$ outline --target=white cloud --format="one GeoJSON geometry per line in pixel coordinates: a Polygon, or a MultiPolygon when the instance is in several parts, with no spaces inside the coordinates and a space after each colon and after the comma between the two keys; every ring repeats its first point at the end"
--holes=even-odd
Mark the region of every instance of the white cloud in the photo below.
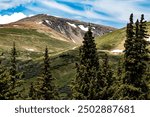
{"type": "Polygon", "coordinates": [[[11,15],[2,15],[4,16],[0,15],[0,24],[5,24],[17,21],[28,16],[24,15],[26,14],[20,13],[15,13],[11,15]]]}
{"type": "MultiPolygon", "coordinates": [[[[132,12],[134,14],[135,18],[134,18],[135,20],[140,17],[141,14],[145,14],[145,18],[148,20],[150,20],[150,16],[149,14],[150,8],[140,5],[144,3],[146,4],[150,4],[148,0],[67,0],[67,2],[75,3],[79,3],[83,5],[85,9],[83,10],[85,11],[77,11],[73,9],[71,9],[67,6],[66,8],[64,4],[57,2],[57,4],[54,4],[53,8],[58,6],[60,10],[67,12],[73,13],[77,15],[86,17],[91,19],[92,21],[92,17],[94,19],[105,20],[109,22],[109,21],[114,22],[116,22],[124,24],[128,22],[129,16],[132,12]],[[108,15],[103,15],[96,12],[96,11],[101,12],[108,15]],[[90,8],[88,10],[87,6],[88,8],[90,4],[90,8]],[[62,6],[64,7],[61,7],[62,6]]],[[[59,0],[62,1],[66,1],[64,0],[59,0]]],[[[53,5],[52,3],[51,6],[53,5]]]]}
{"type": "Polygon", "coordinates": [[[1,0],[0,3],[0,10],[11,8],[13,8],[22,4],[23,5],[25,6],[27,10],[24,11],[24,13],[29,15],[31,14],[35,14],[40,13],[47,14],[52,13],[54,15],[66,16],[67,17],[71,15],[74,19],[75,17],[81,19],[82,19],[86,21],[97,22],[101,23],[108,22],[116,23],[121,24],[125,24],[128,22],[129,16],[132,13],[134,13],[135,19],[139,18],[141,14],[145,14],[145,16],[146,20],[150,20],[150,14],[149,16],[150,6],[149,8],[142,5],[140,4],[143,3],[150,4],[149,1],[150,0],[56,0],[58,1],[54,0],[1,0]],[[72,7],[66,4],[63,4],[62,1],[67,2],[71,2],[69,3],[78,5],[79,4],[83,6],[84,10],[81,10],[74,7],[72,7]],[[36,5],[35,5],[31,3],[36,3],[36,5]],[[103,13],[98,13],[98,12],[102,12],[103,13]],[[32,4],[27,4],[30,3],[32,4]]]}
{"type": "Polygon", "coordinates": [[[123,0],[125,1],[121,0],[97,0],[94,2],[90,2],[88,3],[92,5],[94,10],[98,11],[102,11],[106,13],[107,14],[113,18],[110,18],[110,22],[113,19],[119,22],[120,22],[124,23],[128,21],[129,16],[132,12],[135,16],[135,19],[140,18],[138,17],[142,14],[146,14],[145,15],[149,20],[150,18],[150,16],[148,16],[149,13],[148,12],[150,9],[148,11],[148,8],[144,9],[146,8],[143,6],[139,6],[141,5],[137,3],[142,3],[146,1],[144,0],[123,0]]]}
{"type": "MultiPolygon", "coordinates": [[[[61,11],[71,14],[83,17],[94,19],[109,20],[109,18],[97,13],[92,10],[94,9],[87,9],[86,5],[83,4],[83,5],[85,8],[85,10],[83,11],[70,7],[64,4],[59,3],[54,0],[49,1],[47,0],[43,0],[41,1],[42,0],[38,1],[45,6],[45,10],[49,9],[50,8],[56,9],[60,11],[61,13],[61,11]]],[[[40,9],[40,8],[36,8],[36,9],[40,9]]],[[[80,1],[75,1],[78,2],[80,1]]],[[[40,10],[37,10],[39,11],[40,11],[40,10]]],[[[41,11],[42,9],[43,10],[42,8],[41,11]]]]}
{"type": "Polygon", "coordinates": [[[81,15],[81,12],[79,10],[73,9],[69,7],[66,5],[64,5],[54,1],[55,0],[47,1],[49,0],[44,0],[42,1],[41,2],[41,3],[48,7],[54,8],[57,9],[70,13],[79,14],[81,15]]]}
{"type": "Polygon", "coordinates": [[[6,10],[10,8],[13,8],[20,5],[25,4],[36,1],[37,0],[1,0],[0,3],[0,10],[6,10]]]}

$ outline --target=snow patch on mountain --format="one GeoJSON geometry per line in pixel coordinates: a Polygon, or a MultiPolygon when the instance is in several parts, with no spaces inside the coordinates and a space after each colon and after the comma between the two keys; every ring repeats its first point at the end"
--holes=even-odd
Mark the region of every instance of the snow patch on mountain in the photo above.
{"type": "Polygon", "coordinates": [[[84,31],[88,31],[88,27],[85,27],[82,25],[77,26],[82,30],[84,31]]]}
{"type": "Polygon", "coordinates": [[[42,22],[38,22],[38,24],[42,24],[42,22]]]}
{"type": "Polygon", "coordinates": [[[91,28],[95,30],[97,28],[93,27],[91,28]]]}
{"type": "Polygon", "coordinates": [[[42,24],[43,22],[41,20],[40,22],[36,22],[36,24],[42,24]]]}
{"type": "Polygon", "coordinates": [[[66,22],[67,24],[75,28],[77,28],[77,26],[76,25],[69,22],[66,22]]]}
{"type": "Polygon", "coordinates": [[[45,20],[46,23],[50,25],[53,23],[48,20],[45,20]]]}

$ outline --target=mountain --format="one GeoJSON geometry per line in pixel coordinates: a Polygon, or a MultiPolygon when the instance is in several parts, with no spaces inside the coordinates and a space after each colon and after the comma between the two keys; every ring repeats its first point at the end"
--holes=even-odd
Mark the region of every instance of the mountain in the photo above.
{"type": "MultiPolygon", "coordinates": [[[[0,62],[5,65],[9,66],[10,65],[9,61],[10,57],[10,49],[14,40],[16,43],[18,54],[17,60],[18,64],[18,70],[23,71],[25,75],[25,81],[24,85],[26,89],[24,92],[26,96],[30,87],[31,82],[37,81],[37,77],[40,76],[43,62],[43,52],[46,46],[48,46],[50,52],[51,68],[52,75],[56,79],[56,83],[59,88],[59,91],[61,99],[69,99],[71,93],[70,88],[71,81],[76,77],[76,70],[75,65],[79,60],[78,49],[74,49],[81,44],[79,39],[82,40],[81,35],[83,36],[84,30],[89,24],[84,22],[79,21],[60,18],[51,16],[43,15],[37,15],[35,16],[26,18],[16,22],[5,25],[0,25],[0,62]],[[80,34],[73,38],[73,36],[69,36],[69,32],[73,35],[75,34],[73,30],[80,31],[80,34]],[[84,29],[82,26],[79,25],[84,25],[84,29]]],[[[93,31],[96,37],[95,39],[97,46],[98,50],[98,54],[101,63],[101,58],[103,58],[104,54],[101,50],[106,50],[109,52],[117,49],[124,50],[123,45],[125,40],[126,32],[126,28],[116,30],[115,28],[107,27],[94,24],[91,24],[94,30],[93,31]],[[96,30],[100,28],[102,30],[96,30]]],[[[108,53],[109,59],[113,64],[111,64],[114,71],[117,69],[118,62],[122,56],[110,53],[108,53]]],[[[148,22],[148,32],[150,35],[150,22],[148,22]]]]}
{"type": "MultiPolygon", "coordinates": [[[[37,24],[41,25],[53,30],[52,32],[57,32],[57,34],[62,35],[68,40],[66,41],[70,41],[74,43],[80,44],[82,43],[82,39],[84,34],[88,29],[89,23],[76,20],[66,19],[67,18],[62,18],[61,18],[42,14],[38,15],[31,17],[23,19],[16,23],[21,23],[26,24],[32,22],[33,24],[33,22],[37,24]]],[[[93,30],[94,37],[95,36],[102,36],[103,34],[111,32],[112,31],[116,29],[111,27],[95,24],[92,23],[90,24],[93,30]]]]}
{"type": "MultiPolygon", "coordinates": [[[[84,34],[88,29],[89,23],[84,22],[80,21],[62,18],[47,15],[43,14],[39,14],[39,15],[28,17],[13,23],[2,25],[0,25],[0,39],[1,43],[0,45],[0,49],[7,49],[12,45],[12,41],[15,41],[17,46],[22,50],[24,50],[38,52],[42,51],[45,46],[47,46],[50,48],[51,52],[56,52],[63,51],[76,48],[77,46],[81,45],[83,39],[82,39],[84,34]]],[[[114,28],[91,23],[91,28],[92,26],[94,36],[101,36],[105,34],[113,31],[117,29],[114,28]]]]}

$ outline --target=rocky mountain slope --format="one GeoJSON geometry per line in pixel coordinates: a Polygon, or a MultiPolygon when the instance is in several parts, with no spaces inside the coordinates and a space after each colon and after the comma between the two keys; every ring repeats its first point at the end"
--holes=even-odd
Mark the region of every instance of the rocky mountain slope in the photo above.
{"type": "MultiPolygon", "coordinates": [[[[89,23],[79,21],[75,20],[68,19],[51,16],[49,16],[44,14],[40,14],[35,16],[34,16],[23,19],[14,23],[9,24],[7,25],[3,25],[5,27],[23,28],[32,28],[37,29],[37,31],[45,33],[57,39],[73,43],[78,45],[82,43],[82,39],[84,34],[88,29],[89,23]]],[[[101,36],[104,34],[111,32],[115,30],[116,29],[111,27],[100,25],[94,24],[90,24],[93,30],[94,37],[95,36],[101,36]]],[[[2,27],[2,25],[0,26],[2,27]]]]}

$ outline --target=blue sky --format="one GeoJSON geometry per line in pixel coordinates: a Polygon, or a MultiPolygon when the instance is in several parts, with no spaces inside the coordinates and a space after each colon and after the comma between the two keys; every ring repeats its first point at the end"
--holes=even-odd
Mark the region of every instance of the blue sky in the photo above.
{"type": "Polygon", "coordinates": [[[90,22],[111,26],[119,28],[124,27],[128,21],[129,15],[134,12],[135,19],[140,18],[140,14],[145,14],[145,19],[149,21],[150,21],[150,1],[148,0],[0,0],[0,24],[3,24],[11,22],[27,17],[38,14],[47,14],[56,16],[80,20],[90,22]]]}

